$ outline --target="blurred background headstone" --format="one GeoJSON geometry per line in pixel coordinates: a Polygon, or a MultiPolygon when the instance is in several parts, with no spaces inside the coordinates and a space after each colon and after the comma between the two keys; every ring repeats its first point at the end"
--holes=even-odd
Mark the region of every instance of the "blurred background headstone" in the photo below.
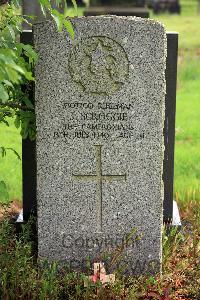
{"type": "Polygon", "coordinates": [[[161,13],[165,12],[174,13],[180,14],[181,10],[180,1],[178,0],[146,0],[148,7],[153,9],[154,13],[161,13]]]}
{"type": "Polygon", "coordinates": [[[108,15],[129,16],[135,16],[139,17],[148,18],[149,17],[149,13],[148,9],[146,5],[146,0],[89,0],[89,5],[85,11],[84,14],[86,16],[105,15],[110,14],[108,15]]]}
{"type": "Polygon", "coordinates": [[[143,7],[145,4],[145,0],[91,0],[89,1],[90,5],[91,6],[106,5],[119,6],[128,6],[143,7]]]}

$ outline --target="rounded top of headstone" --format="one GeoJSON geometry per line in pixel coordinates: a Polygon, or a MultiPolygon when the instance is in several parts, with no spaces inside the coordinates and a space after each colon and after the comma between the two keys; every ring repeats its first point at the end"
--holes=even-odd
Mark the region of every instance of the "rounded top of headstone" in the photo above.
{"type": "MultiPolygon", "coordinates": [[[[127,16],[109,15],[99,15],[95,16],[89,16],[73,17],[69,17],[68,20],[69,20],[73,23],[71,24],[78,22],[88,22],[97,20],[98,21],[110,19],[112,21],[117,21],[128,22],[126,21],[133,23],[131,24],[137,23],[149,25],[156,25],[161,28],[159,29],[164,29],[164,25],[159,21],[154,19],[137,17],[135,16],[127,16]]],[[[33,24],[33,28],[36,27],[41,26],[39,25],[43,26],[45,23],[50,25],[56,26],[55,22],[52,20],[40,20],[42,21],[37,21],[33,24]]]]}

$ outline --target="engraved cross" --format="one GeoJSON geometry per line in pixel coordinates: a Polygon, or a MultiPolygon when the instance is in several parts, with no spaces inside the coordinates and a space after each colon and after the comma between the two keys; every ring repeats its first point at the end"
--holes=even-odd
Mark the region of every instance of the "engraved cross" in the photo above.
{"type": "Polygon", "coordinates": [[[97,185],[96,190],[97,210],[97,218],[98,222],[97,224],[98,228],[98,232],[102,232],[102,189],[103,181],[110,181],[108,182],[117,181],[126,181],[126,174],[122,175],[109,175],[107,174],[103,175],[102,172],[102,152],[101,150],[102,146],[100,145],[95,145],[96,163],[96,175],[73,175],[73,178],[77,180],[88,181],[96,181],[97,185]]]}

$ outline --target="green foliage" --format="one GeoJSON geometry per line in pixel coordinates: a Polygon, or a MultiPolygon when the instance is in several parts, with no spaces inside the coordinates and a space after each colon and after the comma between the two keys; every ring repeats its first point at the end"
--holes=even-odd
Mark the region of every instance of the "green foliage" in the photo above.
{"type": "Polygon", "coordinates": [[[32,244],[31,237],[32,219],[28,224],[22,228],[22,232],[19,237],[16,234],[12,225],[6,220],[0,224],[0,240],[1,246],[0,255],[1,267],[1,282],[0,291],[2,298],[7,299],[15,299],[16,294],[20,293],[22,298],[26,295],[29,300],[32,292],[36,287],[37,274],[36,270],[33,266],[34,262],[34,258],[32,255],[32,244]]]}
{"type": "Polygon", "coordinates": [[[21,30],[21,24],[24,20],[22,16],[17,15],[16,11],[17,7],[15,4],[0,6],[0,29],[1,33],[0,38],[0,92],[0,121],[8,125],[6,118],[9,116],[16,117],[20,117],[20,111],[24,110],[25,111],[29,109],[24,103],[25,100],[28,96],[25,88],[23,92],[24,87],[29,82],[34,80],[32,73],[33,64],[36,60],[37,56],[35,52],[31,46],[22,44],[18,41],[21,30]]]}
{"type": "MultiPolygon", "coordinates": [[[[21,134],[24,139],[28,137],[32,140],[35,139],[35,126],[34,105],[33,96],[31,92],[34,79],[33,72],[34,65],[37,60],[37,55],[32,46],[23,44],[19,42],[19,36],[22,30],[21,22],[27,22],[25,18],[17,13],[19,6],[18,0],[11,3],[0,7],[0,29],[1,33],[0,38],[0,122],[3,122],[8,125],[6,118],[11,116],[16,118],[15,122],[16,128],[21,127],[21,134]]],[[[56,8],[53,8],[50,0],[38,0],[44,15],[51,15],[57,26],[58,31],[62,31],[64,26],[72,38],[74,37],[74,31],[71,22],[67,18],[67,10],[66,1],[62,0],[56,1],[56,8]],[[64,13],[59,12],[60,6],[64,6],[64,13]]],[[[73,0],[74,7],[77,10],[76,2],[73,0]]]]}
{"type": "Polygon", "coordinates": [[[90,269],[88,274],[81,274],[69,271],[68,266],[58,267],[57,262],[49,263],[45,260],[37,261],[36,253],[35,230],[35,218],[31,218],[27,224],[22,226],[21,232],[16,233],[15,227],[6,216],[0,223],[0,268],[1,272],[0,283],[0,299],[54,299],[84,300],[95,299],[122,299],[126,300],[158,299],[163,300],[180,298],[189,299],[199,299],[200,292],[199,281],[199,271],[200,255],[198,235],[199,235],[200,209],[199,203],[185,203],[184,212],[186,214],[188,227],[183,227],[182,232],[178,232],[177,229],[172,229],[167,235],[164,231],[163,238],[163,270],[162,275],[148,276],[144,275],[138,276],[123,277],[116,274],[116,280],[114,284],[104,286],[99,282],[96,283],[88,282],[87,288],[84,284],[86,277],[94,272],[90,269]]]}
{"type": "Polygon", "coordinates": [[[169,228],[165,227],[163,233],[163,268],[168,267],[167,262],[172,254],[176,253],[177,250],[184,241],[184,237],[182,233],[180,232],[180,228],[176,227],[169,228]]]}
{"type": "MultiPolygon", "coordinates": [[[[64,26],[73,40],[74,36],[74,32],[73,27],[71,23],[71,21],[66,18],[68,15],[67,2],[62,0],[56,0],[55,2],[57,6],[57,9],[54,9],[51,5],[51,1],[47,0],[39,0],[42,12],[46,17],[49,13],[51,15],[55,22],[57,26],[59,32],[61,32],[64,26]],[[59,12],[59,8],[63,9],[63,13],[59,12]]],[[[75,0],[72,0],[76,13],[77,15],[77,5],[75,0]]]]}

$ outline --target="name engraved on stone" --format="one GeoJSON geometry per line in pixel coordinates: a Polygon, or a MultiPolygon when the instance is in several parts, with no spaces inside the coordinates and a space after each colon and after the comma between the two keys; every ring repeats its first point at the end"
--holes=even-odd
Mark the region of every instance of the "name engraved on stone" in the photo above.
{"type": "Polygon", "coordinates": [[[63,103],[63,109],[66,109],[68,116],[68,118],[61,128],[53,132],[54,138],[75,139],[87,139],[92,140],[100,138],[104,140],[129,139],[135,142],[141,140],[141,138],[144,138],[144,134],[143,129],[137,130],[131,120],[135,113],[135,107],[134,103],[118,102],[107,102],[103,103],[97,102],[78,102],[80,101],[68,102],[67,101],[63,103]]]}
{"type": "Polygon", "coordinates": [[[129,69],[129,64],[127,55],[124,49],[119,43],[112,39],[105,36],[92,36],[81,41],[75,46],[71,52],[69,63],[69,70],[72,77],[75,82],[79,84],[86,93],[93,94],[99,94],[110,95],[116,92],[124,85],[127,80],[129,69]]]}
{"type": "Polygon", "coordinates": [[[102,211],[102,191],[103,181],[110,181],[108,182],[117,181],[126,181],[126,174],[122,175],[111,175],[107,174],[103,175],[102,172],[102,145],[94,145],[95,149],[96,163],[96,175],[72,175],[75,180],[90,181],[95,181],[97,182],[96,191],[97,213],[97,230],[98,232],[102,232],[102,216],[103,218],[102,211]]]}
{"type": "Polygon", "coordinates": [[[101,103],[83,102],[79,102],[75,101],[77,102],[64,102],[63,104],[63,108],[66,109],[78,109],[76,110],[85,109],[92,109],[113,110],[129,110],[134,108],[132,103],[121,103],[107,102],[101,103]]]}

